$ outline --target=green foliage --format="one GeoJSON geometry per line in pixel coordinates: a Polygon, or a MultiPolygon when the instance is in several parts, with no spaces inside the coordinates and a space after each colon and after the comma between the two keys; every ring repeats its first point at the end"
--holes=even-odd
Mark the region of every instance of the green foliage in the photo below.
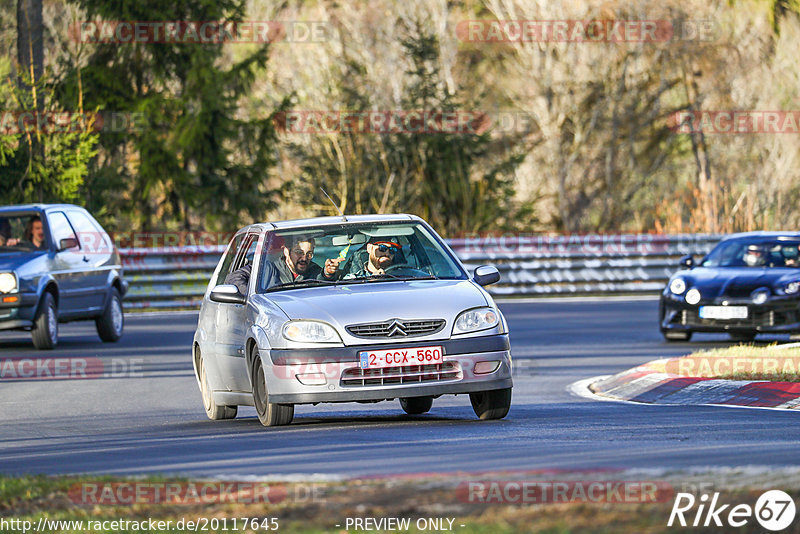
{"type": "MultiPolygon", "coordinates": [[[[438,132],[367,133],[342,131],[328,135],[312,135],[310,140],[293,144],[293,153],[301,165],[302,178],[297,189],[302,203],[312,207],[321,197],[320,186],[342,198],[341,208],[348,213],[409,212],[420,215],[445,235],[511,228],[526,214],[513,204],[514,189],[513,178],[515,169],[522,161],[524,155],[506,149],[491,138],[489,133],[477,128],[476,133],[438,132]]],[[[449,92],[440,71],[438,38],[417,25],[410,28],[402,46],[409,63],[405,72],[401,107],[403,111],[429,112],[435,116],[447,113],[480,113],[477,102],[463,94],[449,92]]],[[[368,111],[380,105],[366,89],[368,85],[363,78],[367,68],[349,57],[337,80],[344,110],[348,112],[368,111]]],[[[321,203],[317,209],[326,211],[331,208],[321,203]]]]}
{"type": "MultiPolygon", "coordinates": [[[[100,141],[107,158],[94,164],[90,208],[96,210],[106,206],[115,217],[107,216],[104,221],[115,227],[129,220],[136,226],[144,228],[162,227],[172,221],[187,229],[205,224],[227,227],[261,217],[276,206],[279,192],[267,186],[268,171],[274,164],[275,132],[269,112],[262,117],[240,118],[237,113],[240,100],[249,93],[256,75],[267,67],[267,46],[261,46],[240,61],[228,65],[221,44],[161,43],[137,44],[98,44],[82,72],[87,104],[120,114],[131,113],[133,127],[124,130],[103,132],[100,141]]],[[[107,0],[80,0],[90,19],[170,21],[175,20],[204,21],[241,20],[246,18],[243,0],[202,0],[190,3],[167,4],[154,0],[126,3],[107,0]]],[[[61,87],[66,99],[75,91],[76,84],[74,75],[61,87]]]]}

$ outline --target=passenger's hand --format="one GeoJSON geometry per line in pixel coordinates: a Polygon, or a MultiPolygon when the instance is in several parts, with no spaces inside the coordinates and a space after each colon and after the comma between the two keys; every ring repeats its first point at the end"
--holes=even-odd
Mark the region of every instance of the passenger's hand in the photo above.
{"type": "Polygon", "coordinates": [[[334,259],[327,259],[325,262],[325,266],[324,273],[329,276],[333,275],[338,271],[339,265],[343,259],[341,258],[336,258],[334,259]]]}

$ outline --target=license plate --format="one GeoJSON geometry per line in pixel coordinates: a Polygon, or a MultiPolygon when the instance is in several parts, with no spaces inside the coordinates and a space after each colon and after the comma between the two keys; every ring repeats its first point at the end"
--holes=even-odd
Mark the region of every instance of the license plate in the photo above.
{"type": "Polygon", "coordinates": [[[702,306],[699,310],[699,316],[704,319],[719,319],[723,320],[742,319],[746,319],[748,316],[748,308],[745,306],[702,306]]]}
{"type": "Polygon", "coordinates": [[[427,347],[401,348],[395,348],[387,350],[383,350],[363,351],[359,352],[359,368],[366,369],[407,366],[410,365],[426,365],[443,363],[443,350],[441,346],[429,346],[427,347]]]}

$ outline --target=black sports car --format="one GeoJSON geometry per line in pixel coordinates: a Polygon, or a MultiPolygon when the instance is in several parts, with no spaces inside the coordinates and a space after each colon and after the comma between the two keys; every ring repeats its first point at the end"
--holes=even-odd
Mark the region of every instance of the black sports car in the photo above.
{"type": "Polygon", "coordinates": [[[735,341],[750,341],[759,333],[779,333],[800,334],[800,233],[772,232],[752,232],[732,235],[724,239],[706,256],[696,264],[691,255],[680,259],[682,269],[672,276],[662,293],[660,301],[660,329],[667,340],[689,340],[693,332],[727,332],[735,341]]]}

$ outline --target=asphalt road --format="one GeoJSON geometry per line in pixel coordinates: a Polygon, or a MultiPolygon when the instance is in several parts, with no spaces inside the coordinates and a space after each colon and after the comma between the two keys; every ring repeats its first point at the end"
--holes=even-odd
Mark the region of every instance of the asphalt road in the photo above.
{"type": "Polygon", "coordinates": [[[189,349],[196,322],[195,314],[128,315],[125,335],[118,344],[102,344],[96,336],[93,323],[62,324],[60,345],[54,352],[35,352],[26,332],[0,333],[0,358],[97,358],[118,376],[77,380],[0,380],[0,473],[177,473],[195,476],[239,477],[298,474],[361,475],[389,475],[403,473],[542,469],[647,468],[673,469],[714,466],[800,466],[800,421],[797,413],[718,407],[669,407],[600,402],[571,395],[566,386],[582,378],[614,373],[659,357],[686,354],[697,348],[728,344],[724,336],[697,336],[693,343],[666,344],[656,328],[656,300],[591,301],[543,300],[501,304],[509,321],[516,368],[513,406],[506,420],[483,422],[476,420],[466,396],[439,398],[428,415],[405,416],[396,401],[371,405],[349,404],[298,407],[294,423],[290,427],[263,428],[251,408],[243,408],[235,421],[207,421],[192,372],[189,349]]]}

